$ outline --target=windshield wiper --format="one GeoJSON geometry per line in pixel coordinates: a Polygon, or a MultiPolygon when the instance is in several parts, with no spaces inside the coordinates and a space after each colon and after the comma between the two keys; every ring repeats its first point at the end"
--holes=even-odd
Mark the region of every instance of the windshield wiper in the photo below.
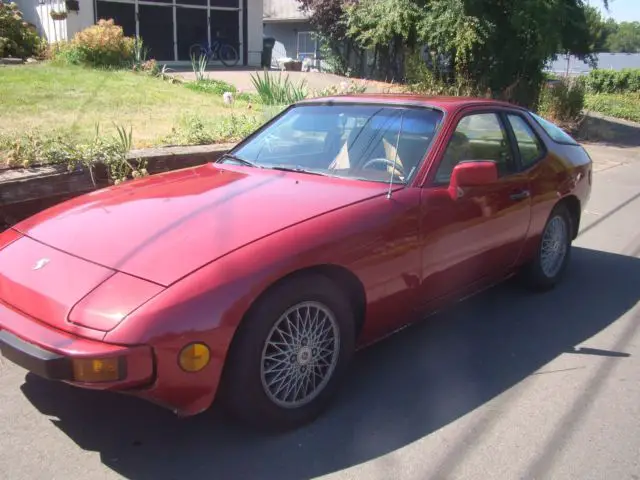
{"type": "Polygon", "coordinates": [[[326,173],[308,170],[298,167],[292,167],[277,165],[267,167],[274,170],[284,171],[314,175],[325,176],[335,176],[330,174],[326,173]]]}
{"type": "Polygon", "coordinates": [[[247,166],[258,168],[265,168],[262,166],[257,164],[239,157],[229,153],[224,153],[220,158],[221,160],[228,159],[232,160],[241,164],[247,166]]]}

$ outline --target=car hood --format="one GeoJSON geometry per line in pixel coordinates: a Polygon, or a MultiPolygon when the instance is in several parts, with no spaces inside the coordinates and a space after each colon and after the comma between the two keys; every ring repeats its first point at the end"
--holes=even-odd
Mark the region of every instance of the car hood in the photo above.
{"type": "Polygon", "coordinates": [[[385,184],[262,169],[210,164],[199,167],[166,173],[96,191],[57,205],[18,224],[13,228],[41,243],[105,267],[167,286],[200,267],[264,236],[335,209],[385,193],[385,184]]]}

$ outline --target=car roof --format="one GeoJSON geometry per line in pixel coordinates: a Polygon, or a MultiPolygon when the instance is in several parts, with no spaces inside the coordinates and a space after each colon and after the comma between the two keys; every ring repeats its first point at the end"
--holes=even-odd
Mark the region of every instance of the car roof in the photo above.
{"type": "Polygon", "coordinates": [[[297,105],[340,103],[361,103],[434,107],[445,111],[451,113],[464,107],[471,106],[496,106],[513,108],[524,110],[522,107],[506,102],[492,99],[476,97],[433,96],[409,94],[395,94],[360,94],[331,96],[308,99],[298,102],[297,105]]]}

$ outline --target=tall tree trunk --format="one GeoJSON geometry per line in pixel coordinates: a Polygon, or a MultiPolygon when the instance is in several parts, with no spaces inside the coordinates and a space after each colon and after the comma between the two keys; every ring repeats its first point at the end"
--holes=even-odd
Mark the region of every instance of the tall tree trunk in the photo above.
{"type": "Polygon", "coordinates": [[[358,73],[358,77],[362,78],[366,76],[366,69],[368,53],[367,49],[359,48],[360,59],[358,73]]]}
{"type": "Polygon", "coordinates": [[[400,37],[396,37],[395,40],[395,71],[395,81],[400,82],[404,82],[405,78],[405,51],[403,39],[400,37]]]}
{"type": "Polygon", "coordinates": [[[374,56],[373,63],[370,69],[369,74],[370,78],[375,78],[376,72],[377,72],[379,57],[379,47],[380,46],[376,45],[374,51],[374,56]]]}

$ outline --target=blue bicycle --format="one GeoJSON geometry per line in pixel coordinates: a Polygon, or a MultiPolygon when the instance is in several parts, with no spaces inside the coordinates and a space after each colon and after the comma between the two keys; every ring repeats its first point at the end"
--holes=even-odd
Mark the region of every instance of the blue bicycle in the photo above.
{"type": "Polygon", "coordinates": [[[199,59],[202,55],[206,58],[207,64],[212,60],[220,60],[226,67],[234,67],[239,61],[239,54],[235,47],[229,44],[224,42],[220,39],[214,39],[210,45],[207,43],[197,43],[191,46],[189,52],[191,58],[199,59]]]}

